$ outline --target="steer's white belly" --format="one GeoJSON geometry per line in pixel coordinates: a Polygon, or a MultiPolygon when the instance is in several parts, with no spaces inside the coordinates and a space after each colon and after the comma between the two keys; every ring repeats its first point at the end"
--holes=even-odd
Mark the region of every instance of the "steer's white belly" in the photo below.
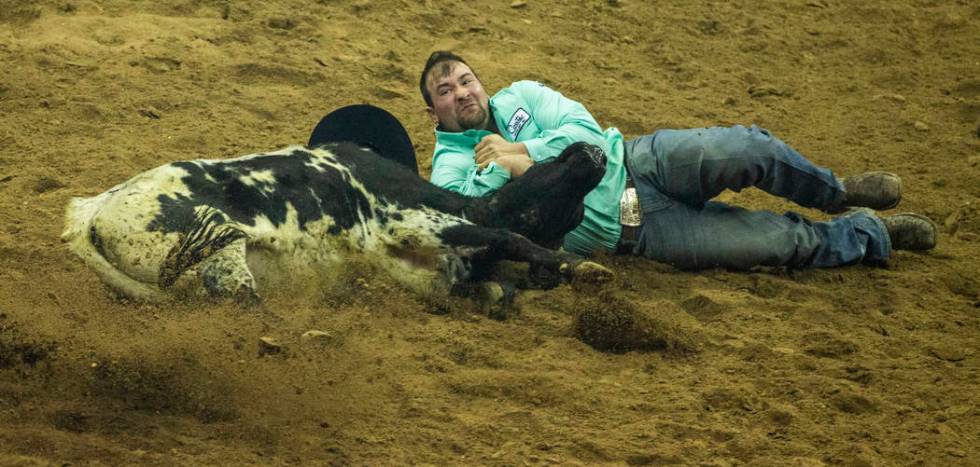
{"type": "Polygon", "coordinates": [[[367,219],[338,235],[329,234],[327,230],[333,223],[328,219],[307,224],[305,230],[299,230],[297,223],[287,223],[290,227],[262,228],[245,226],[244,230],[249,234],[246,252],[246,261],[255,278],[259,293],[281,292],[314,293],[325,285],[335,283],[338,277],[354,268],[368,268],[363,273],[374,273],[385,276],[398,275],[401,283],[415,283],[410,288],[420,290],[442,282],[447,290],[453,284],[444,279],[447,262],[456,261],[456,253],[445,246],[436,234],[444,228],[461,223],[461,219],[430,210],[402,210],[392,206],[381,206],[384,216],[367,219]]]}

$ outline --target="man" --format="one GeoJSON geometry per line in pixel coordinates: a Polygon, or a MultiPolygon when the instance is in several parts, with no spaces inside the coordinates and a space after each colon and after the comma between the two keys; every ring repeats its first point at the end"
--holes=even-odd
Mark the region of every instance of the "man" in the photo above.
{"type": "Polygon", "coordinates": [[[477,76],[462,57],[441,50],[430,55],[418,83],[430,116],[437,126],[431,183],[470,196],[482,196],[499,188],[512,178],[520,177],[531,165],[548,161],[574,141],[585,141],[599,146],[607,152],[607,171],[599,186],[586,197],[585,220],[565,237],[564,249],[586,255],[601,249],[640,255],[684,269],[724,268],[747,269],[754,266],[831,267],[857,263],[884,264],[893,249],[929,250],[935,246],[937,233],[934,223],[924,216],[908,213],[881,218],[869,209],[858,209],[826,222],[812,222],[792,212],[782,216],[769,211],[752,211],[710,200],[726,189],[737,191],[752,185],[805,206],[836,214],[852,207],[887,209],[897,206],[901,196],[901,180],[892,173],[872,172],[840,180],[827,169],[816,166],[790,147],[757,126],[660,131],[627,142],[616,128],[602,130],[584,106],[536,82],[519,81],[489,97],[477,76]]]}

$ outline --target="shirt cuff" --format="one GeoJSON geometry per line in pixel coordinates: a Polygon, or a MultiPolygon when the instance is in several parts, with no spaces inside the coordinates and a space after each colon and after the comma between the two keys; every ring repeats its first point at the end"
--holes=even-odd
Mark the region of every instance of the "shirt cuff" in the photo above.
{"type": "Polygon", "coordinates": [[[548,160],[554,157],[546,144],[542,139],[533,139],[531,140],[522,141],[526,148],[531,159],[536,163],[548,160]]]}
{"type": "Polygon", "coordinates": [[[511,175],[508,170],[503,167],[498,165],[494,162],[491,162],[483,171],[475,174],[473,178],[474,184],[482,186],[492,191],[498,189],[508,182],[511,178],[511,175]]]}

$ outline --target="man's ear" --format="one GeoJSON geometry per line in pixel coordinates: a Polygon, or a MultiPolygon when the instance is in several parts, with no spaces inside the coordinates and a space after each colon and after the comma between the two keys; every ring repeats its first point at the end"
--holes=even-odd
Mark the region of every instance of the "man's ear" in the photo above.
{"type": "Polygon", "coordinates": [[[432,107],[427,107],[427,112],[433,124],[438,125],[439,123],[439,118],[432,107]]]}

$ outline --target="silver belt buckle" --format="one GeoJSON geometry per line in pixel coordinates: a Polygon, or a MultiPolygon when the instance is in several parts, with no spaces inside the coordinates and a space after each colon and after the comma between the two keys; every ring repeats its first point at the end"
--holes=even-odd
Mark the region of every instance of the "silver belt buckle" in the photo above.
{"type": "Polygon", "coordinates": [[[636,227],[641,225],[642,219],[641,208],[635,187],[627,187],[624,191],[620,201],[620,222],[622,225],[636,227]]]}

